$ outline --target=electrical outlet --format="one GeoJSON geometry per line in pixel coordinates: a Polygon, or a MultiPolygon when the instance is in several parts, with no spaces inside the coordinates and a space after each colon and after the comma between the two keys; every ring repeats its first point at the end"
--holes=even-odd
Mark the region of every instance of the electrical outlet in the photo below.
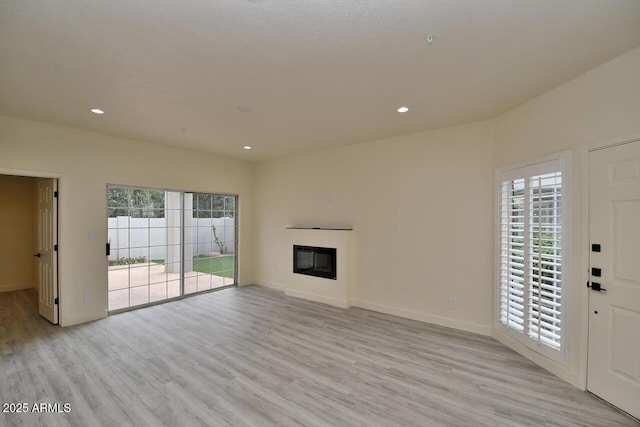
{"type": "Polygon", "coordinates": [[[452,309],[456,309],[457,307],[457,301],[455,297],[450,297],[449,300],[449,308],[452,309]]]}

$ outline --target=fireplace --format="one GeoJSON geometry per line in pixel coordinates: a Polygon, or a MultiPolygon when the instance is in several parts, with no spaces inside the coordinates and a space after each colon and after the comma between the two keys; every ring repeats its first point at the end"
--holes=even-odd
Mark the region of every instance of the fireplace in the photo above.
{"type": "Polygon", "coordinates": [[[336,248],[313,247],[309,246],[293,245],[293,272],[295,273],[319,277],[336,280],[336,260],[337,252],[336,248]]]}
{"type": "Polygon", "coordinates": [[[354,249],[352,244],[353,234],[353,229],[334,229],[310,227],[288,227],[286,233],[286,247],[293,248],[293,258],[288,251],[287,261],[291,260],[282,276],[283,280],[282,286],[286,295],[324,303],[343,308],[350,307],[355,276],[354,271],[351,267],[354,249]]]}

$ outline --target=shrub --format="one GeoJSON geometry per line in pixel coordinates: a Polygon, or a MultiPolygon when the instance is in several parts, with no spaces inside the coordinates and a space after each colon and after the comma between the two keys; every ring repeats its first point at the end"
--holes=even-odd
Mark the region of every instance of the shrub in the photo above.
{"type": "Polygon", "coordinates": [[[147,262],[147,258],[145,256],[141,256],[139,257],[123,257],[107,261],[109,266],[125,265],[145,263],[147,262]]]}

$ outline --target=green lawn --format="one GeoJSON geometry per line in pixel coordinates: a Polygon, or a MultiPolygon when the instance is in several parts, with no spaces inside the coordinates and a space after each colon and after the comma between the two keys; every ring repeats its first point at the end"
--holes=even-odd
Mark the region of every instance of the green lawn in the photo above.
{"type": "MultiPolygon", "coordinates": [[[[195,256],[193,259],[193,270],[198,272],[211,274],[229,278],[233,278],[235,266],[235,255],[225,255],[211,258],[204,256],[195,256]]],[[[156,259],[151,262],[164,265],[164,259],[156,259]]]]}

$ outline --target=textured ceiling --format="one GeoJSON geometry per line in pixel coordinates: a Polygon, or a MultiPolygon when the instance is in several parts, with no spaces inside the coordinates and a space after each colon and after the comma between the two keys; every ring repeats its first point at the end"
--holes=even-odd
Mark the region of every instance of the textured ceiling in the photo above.
{"type": "Polygon", "coordinates": [[[255,161],[489,118],[518,105],[640,45],[640,0],[548,0],[526,1],[500,0],[182,0],[98,1],[76,0],[1,0],[0,5],[0,114],[37,120],[255,161]],[[88,112],[94,105],[107,111],[102,117],[88,112]],[[395,111],[402,104],[412,109],[403,115],[395,111]],[[424,35],[434,33],[435,43],[427,45],[424,35]],[[248,144],[255,148],[249,152],[241,149],[248,144]]]}

